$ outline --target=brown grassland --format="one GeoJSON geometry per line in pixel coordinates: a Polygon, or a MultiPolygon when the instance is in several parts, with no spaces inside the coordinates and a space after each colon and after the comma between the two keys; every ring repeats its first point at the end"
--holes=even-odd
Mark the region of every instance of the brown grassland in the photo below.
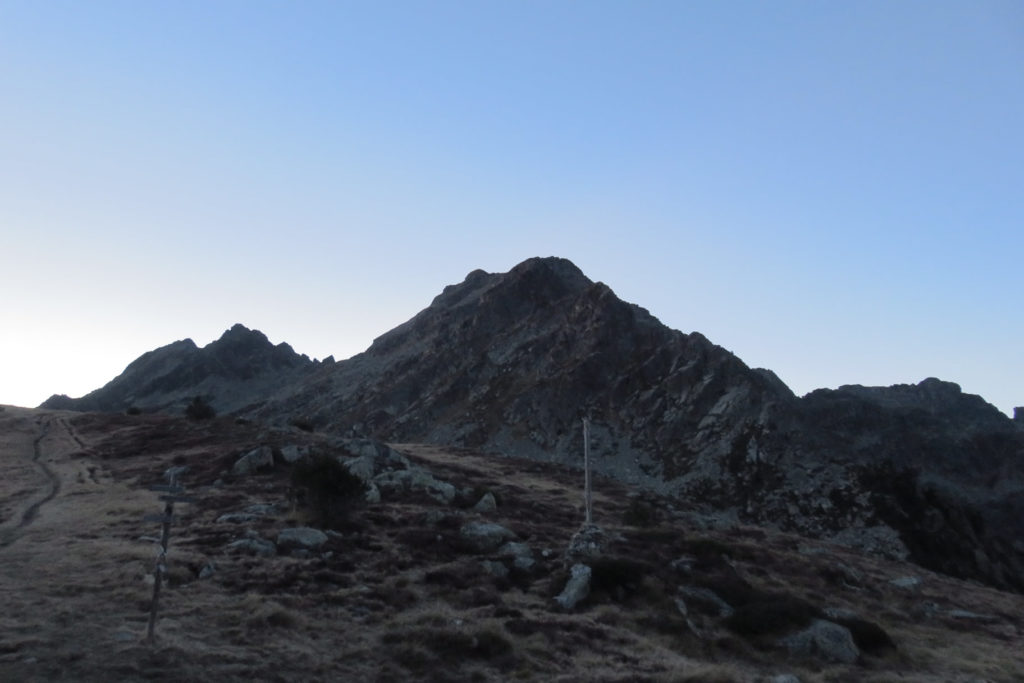
{"type": "Polygon", "coordinates": [[[595,518],[612,538],[605,562],[596,564],[592,596],[573,612],[560,611],[552,600],[566,578],[561,555],[581,521],[579,473],[560,466],[413,443],[393,446],[461,491],[493,492],[498,510],[486,513],[413,495],[358,508],[321,550],[307,557],[232,555],[226,545],[249,534],[273,541],[282,528],[306,524],[307,510],[290,502],[288,466],[282,462],[266,473],[234,478],[230,467],[240,454],[261,444],[328,446],[324,436],[301,431],[275,432],[223,418],[200,422],[170,417],[81,414],[6,407],[0,418],[0,681],[216,680],[303,681],[765,681],[788,672],[803,681],[1024,681],[1024,597],[766,529],[736,525],[709,531],[680,502],[649,499],[616,482],[596,479],[595,518]],[[745,594],[782,596],[793,605],[849,609],[870,625],[860,659],[852,665],[794,657],[777,646],[785,615],[750,611],[731,621],[688,601],[689,624],[674,600],[683,583],[711,589],[728,601],[743,604],[745,594]],[[155,643],[144,641],[159,525],[143,518],[161,512],[160,494],[149,489],[170,466],[190,466],[182,481],[196,502],[180,505],[171,540],[168,586],[162,594],[155,643]],[[459,526],[476,518],[503,524],[532,547],[537,567],[494,576],[459,539],[459,526]],[[238,524],[216,519],[256,503],[276,503],[281,513],[238,524]],[[921,578],[919,586],[901,589],[890,581],[907,575],[921,578]],[[629,517],[640,499],[649,517],[629,517]],[[203,579],[199,572],[212,563],[217,569],[203,579]]]}

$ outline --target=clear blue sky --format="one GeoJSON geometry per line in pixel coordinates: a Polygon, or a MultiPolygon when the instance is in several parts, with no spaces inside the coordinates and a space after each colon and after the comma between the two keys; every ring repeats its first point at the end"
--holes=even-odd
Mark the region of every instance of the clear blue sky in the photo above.
{"type": "Polygon", "coordinates": [[[754,366],[770,367],[798,393],[847,383],[894,384],[938,375],[1008,411],[1024,402],[1024,2],[598,2],[261,2],[257,1],[143,2],[0,0],[0,402],[34,406],[55,392],[79,395],[102,385],[146,350],[189,336],[202,345],[239,321],[314,357],[348,357],[428,304],[434,295],[475,268],[503,272],[529,256],[562,255],[677,330],[701,332],[754,366]]]}

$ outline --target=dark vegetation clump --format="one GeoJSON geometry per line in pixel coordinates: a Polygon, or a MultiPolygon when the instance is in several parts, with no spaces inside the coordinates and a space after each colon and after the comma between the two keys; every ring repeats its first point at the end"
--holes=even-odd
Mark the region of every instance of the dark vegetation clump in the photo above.
{"type": "Polygon", "coordinates": [[[312,432],[316,430],[313,423],[309,418],[303,417],[295,417],[290,420],[290,425],[306,432],[312,432]]]}
{"type": "Polygon", "coordinates": [[[211,419],[216,416],[216,411],[202,396],[195,396],[186,407],[184,412],[187,418],[198,421],[211,419]]]}
{"type": "Polygon", "coordinates": [[[809,625],[811,621],[819,615],[819,610],[803,599],[790,595],[779,594],[754,601],[737,608],[733,615],[726,620],[726,626],[736,633],[746,636],[759,636],[785,633],[809,625]]]}
{"type": "Polygon", "coordinates": [[[854,642],[861,651],[869,653],[876,653],[886,650],[894,650],[898,647],[885,630],[875,623],[856,617],[837,619],[835,621],[849,630],[854,642]]]}
{"type": "Polygon", "coordinates": [[[644,563],[628,558],[605,557],[596,559],[590,562],[591,572],[591,590],[595,593],[604,593],[617,600],[622,600],[638,592],[645,577],[652,573],[651,568],[644,563]]]}
{"type": "Polygon", "coordinates": [[[652,505],[638,498],[634,498],[624,512],[622,520],[624,524],[631,526],[645,528],[653,527],[659,523],[660,517],[656,508],[652,505]]]}
{"type": "Polygon", "coordinates": [[[365,503],[366,484],[337,459],[325,453],[312,453],[297,461],[292,469],[291,482],[298,499],[310,508],[318,524],[325,528],[333,528],[343,525],[348,521],[350,514],[355,508],[365,503]]]}
{"type": "Polygon", "coordinates": [[[130,406],[125,409],[125,414],[129,416],[136,416],[141,414],[141,410],[136,406],[130,406]]]}

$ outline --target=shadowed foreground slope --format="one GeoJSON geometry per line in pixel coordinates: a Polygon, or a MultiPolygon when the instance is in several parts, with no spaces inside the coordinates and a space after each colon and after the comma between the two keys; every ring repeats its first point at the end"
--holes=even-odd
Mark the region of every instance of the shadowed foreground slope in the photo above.
{"type": "Polygon", "coordinates": [[[0,585],[5,607],[0,619],[0,678],[7,680],[404,680],[471,681],[538,680],[765,681],[784,673],[805,681],[1013,681],[1024,677],[1024,598],[927,572],[909,564],[861,556],[851,550],[705,515],[600,476],[596,481],[595,516],[607,536],[604,551],[588,561],[594,572],[590,595],[573,610],[560,609],[553,600],[568,578],[562,555],[580,524],[578,473],[554,464],[481,455],[473,451],[410,444],[388,447],[291,430],[274,431],[221,418],[201,423],[160,416],[120,416],[7,409],[0,414],[0,532],[0,585]],[[308,510],[291,502],[288,462],[311,450],[341,458],[373,480],[380,499],[352,512],[350,520],[300,546],[286,531],[308,524],[308,510]],[[143,518],[162,509],[156,493],[147,489],[170,467],[189,467],[181,477],[195,503],[182,506],[171,540],[169,588],[163,594],[155,644],[143,644],[157,524],[143,518]],[[845,623],[858,646],[848,663],[779,644],[817,619],[845,623]],[[52,491],[44,474],[33,464],[34,448],[61,485],[25,526],[22,512],[52,491]],[[513,551],[465,531],[498,525],[515,536],[513,551]]]}

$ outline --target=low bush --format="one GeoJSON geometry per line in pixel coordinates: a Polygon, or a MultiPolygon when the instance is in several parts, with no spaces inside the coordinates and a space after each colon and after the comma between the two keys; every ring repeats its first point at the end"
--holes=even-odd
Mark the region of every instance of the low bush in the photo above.
{"type": "Polygon", "coordinates": [[[726,626],[736,633],[747,636],[756,636],[785,633],[809,625],[812,620],[819,615],[819,610],[803,599],[789,595],[776,595],[752,602],[736,609],[735,613],[726,620],[726,626]]]}
{"type": "Polygon", "coordinates": [[[351,511],[365,503],[366,484],[337,459],[324,453],[311,453],[295,463],[292,470],[291,481],[297,500],[308,506],[314,515],[316,523],[325,528],[334,528],[344,524],[349,518],[351,511]]]}
{"type": "Polygon", "coordinates": [[[186,407],[184,412],[187,417],[192,420],[204,420],[211,419],[216,416],[216,410],[201,396],[195,396],[186,407]]]}

